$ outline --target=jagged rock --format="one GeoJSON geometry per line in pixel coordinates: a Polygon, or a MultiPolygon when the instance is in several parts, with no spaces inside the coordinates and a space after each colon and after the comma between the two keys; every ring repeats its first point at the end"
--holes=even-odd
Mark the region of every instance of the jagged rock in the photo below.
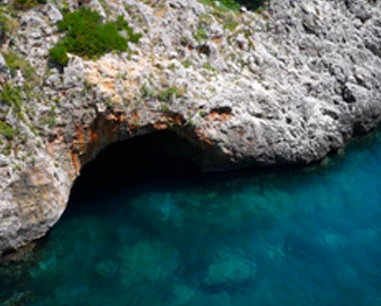
{"type": "Polygon", "coordinates": [[[4,157],[1,157],[0,155],[0,168],[3,168],[8,166],[9,165],[9,161],[4,157]]]}
{"type": "Polygon", "coordinates": [[[102,6],[99,2],[100,1],[94,0],[92,0],[88,5],[89,8],[91,8],[99,13],[100,16],[104,19],[106,19],[107,16],[105,12],[103,7],[102,6]]]}
{"type": "Polygon", "coordinates": [[[55,23],[62,20],[63,18],[62,14],[61,13],[54,5],[50,4],[48,4],[47,11],[46,10],[47,15],[51,22],[55,23]]]}
{"type": "MultiPolygon", "coordinates": [[[[1,52],[16,53],[23,62],[22,68],[11,72],[0,68],[0,89],[11,84],[19,103],[15,106],[0,100],[0,118],[17,134],[0,135],[0,160],[6,160],[0,168],[0,253],[42,236],[57,222],[66,206],[72,184],[84,165],[91,160],[105,147],[114,142],[157,131],[169,129],[192,144],[199,152],[192,157],[206,170],[223,170],[253,165],[306,164],[319,160],[329,153],[342,147],[347,139],[375,128],[381,120],[381,1],[312,0],[307,2],[291,0],[271,1],[261,14],[246,10],[225,15],[195,0],[164,0],[152,6],[136,0],[95,1],[57,0],[18,13],[10,37],[2,41],[1,52]],[[60,9],[66,6],[69,11],[91,3],[107,21],[123,15],[135,31],[143,33],[143,37],[137,45],[129,44],[129,53],[112,53],[90,60],[71,54],[68,66],[61,72],[49,62],[49,50],[63,35],[57,32],[56,22],[61,19],[60,9]]],[[[0,67],[5,65],[0,54],[0,67]]]]}
{"type": "Polygon", "coordinates": [[[85,72],[83,60],[79,57],[75,56],[73,56],[70,61],[68,66],[64,71],[64,80],[63,82],[65,87],[68,88],[74,87],[80,84],[84,81],[85,77],[84,70],[85,72]]]}
{"type": "Polygon", "coordinates": [[[0,52],[0,72],[5,68],[6,64],[5,60],[2,54],[0,52]]]}

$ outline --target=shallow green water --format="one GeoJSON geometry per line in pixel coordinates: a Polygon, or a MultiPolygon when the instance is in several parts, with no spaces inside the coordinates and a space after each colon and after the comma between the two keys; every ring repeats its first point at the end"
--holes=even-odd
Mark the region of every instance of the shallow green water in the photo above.
{"type": "Polygon", "coordinates": [[[381,305],[381,139],[375,133],[372,137],[350,145],[344,156],[337,156],[324,166],[306,169],[284,169],[259,173],[254,171],[201,177],[196,171],[188,171],[186,177],[180,172],[168,175],[175,170],[157,167],[157,160],[149,162],[147,168],[136,177],[125,170],[117,176],[118,183],[108,184],[104,177],[111,162],[104,162],[98,178],[93,171],[87,177],[91,184],[84,182],[75,190],[67,212],[34,256],[34,260],[21,264],[0,266],[0,302],[12,298],[20,303],[7,305],[114,305],[169,306],[190,305],[194,306],[311,305],[381,305]]]}

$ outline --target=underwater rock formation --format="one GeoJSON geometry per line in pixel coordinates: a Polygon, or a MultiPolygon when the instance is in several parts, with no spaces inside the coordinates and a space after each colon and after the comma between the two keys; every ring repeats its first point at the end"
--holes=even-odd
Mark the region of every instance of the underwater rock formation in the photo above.
{"type": "Polygon", "coordinates": [[[122,283],[127,288],[135,285],[140,282],[159,282],[164,281],[166,277],[177,269],[179,265],[178,254],[175,248],[155,241],[142,241],[131,247],[127,247],[124,253],[119,255],[126,258],[125,259],[121,268],[122,274],[122,283]]]}
{"type": "Polygon", "coordinates": [[[256,274],[257,267],[253,261],[246,257],[248,256],[242,251],[238,250],[227,250],[225,251],[220,251],[216,256],[215,260],[208,268],[204,282],[204,286],[210,287],[214,289],[221,287],[225,288],[231,286],[235,286],[239,285],[242,286],[246,282],[252,282],[256,274]]]}
{"type": "Polygon", "coordinates": [[[204,170],[224,170],[254,165],[307,164],[321,159],[327,154],[342,147],[347,139],[375,128],[381,120],[381,1],[312,0],[307,2],[290,0],[268,1],[260,12],[244,9],[228,11],[219,6],[207,6],[195,0],[162,0],[157,2],[130,0],[116,0],[111,2],[58,0],[14,11],[11,0],[0,12],[0,253],[15,249],[30,241],[43,236],[57,221],[65,209],[72,185],[82,168],[109,144],[158,131],[170,130],[178,146],[176,153],[194,159],[204,170]],[[64,68],[53,65],[49,59],[49,51],[63,36],[55,24],[63,18],[63,12],[76,10],[82,4],[98,11],[103,20],[116,20],[121,14],[134,30],[143,34],[138,43],[130,44],[127,52],[112,52],[91,60],[70,54],[68,65],[64,68]]]}

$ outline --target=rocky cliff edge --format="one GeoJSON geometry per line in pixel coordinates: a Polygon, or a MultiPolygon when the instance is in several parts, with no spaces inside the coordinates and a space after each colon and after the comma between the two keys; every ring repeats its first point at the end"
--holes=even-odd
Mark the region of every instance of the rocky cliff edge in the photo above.
{"type": "Polygon", "coordinates": [[[288,0],[268,1],[259,13],[242,7],[239,11],[223,11],[218,4],[206,5],[194,0],[172,0],[146,1],[124,0],[78,2],[74,0],[49,2],[21,10],[13,10],[12,3],[3,1],[0,19],[0,253],[14,249],[45,234],[57,221],[65,209],[72,185],[84,165],[109,144],[160,130],[170,130],[190,143],[199,153],[196,161],[206,170],[221,170],[254,165],[307,164],[322,158],[331,151],[341,148],[346,140],[357,134],[368,132],[379,124],[381,113],[381,2],[376,0],[314,0],[302,1],[288,0]],[[104,20],[114,20],[121,14],[142,37],[137,44],[130,44],[128,52],[107,54],[95,60],[88,60],[71,54],[68,66],[62,69],[49,62],[49,51],[62,37],[55,24],[63,18],[62,12],[77,10],[81,5],[90,7],[101,15],[104,20]]]}

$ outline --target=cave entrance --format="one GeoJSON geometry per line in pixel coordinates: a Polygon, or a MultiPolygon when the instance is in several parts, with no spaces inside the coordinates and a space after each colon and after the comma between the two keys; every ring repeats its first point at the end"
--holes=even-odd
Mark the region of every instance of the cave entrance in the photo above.
{"type": "Polygon", "coordinates": [[[154,133],[111,144],[99,153],[96,158],[84,166],[72,189],[66,215],[72,213],[76,214],[82,210],[92,211],[85,205],[92,205],[93,200],[105,199],[128,189],[137,191],[142,188],[148,188],[152,186],[163,188],[176,188],[177,185],[192,182],[198,182],[206,177],[195,160],[202,158],[199,151],[186,140],[171,131],[160,131],[154,133]]]}

